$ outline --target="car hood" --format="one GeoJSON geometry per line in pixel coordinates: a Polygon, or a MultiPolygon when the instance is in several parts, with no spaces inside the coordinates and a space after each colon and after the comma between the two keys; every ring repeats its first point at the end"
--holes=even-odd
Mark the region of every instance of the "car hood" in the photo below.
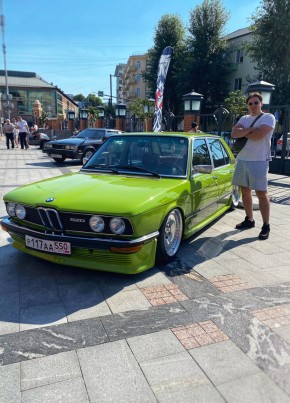
{"type": "Polygon", "coordinates": [[[171,202],[179,198],[181,193],[185,196],[189,195],[186,189],[186,180],[182,179],[159,178],[146,178],[138,176],[128,176],[112,174],[75,173],[45,180],[21,187],[10,192],[4,196],[4,200],[33,206],[44,206],[61,210],[84,212],[94,212],[127,216],[133,216],[166,204],[171,202]]]}

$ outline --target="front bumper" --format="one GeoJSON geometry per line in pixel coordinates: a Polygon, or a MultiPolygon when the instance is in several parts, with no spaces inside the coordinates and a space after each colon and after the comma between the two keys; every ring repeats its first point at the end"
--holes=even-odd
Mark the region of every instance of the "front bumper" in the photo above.
{"type": "Polygon", "coordinates": [[[62,150],[54,149],[46,149],[41,150],[50,157],[52,156],[50,155],[58,155],[66,158],[73,159],[80,159],[82,155],[82,152],[73,150],[69,150],[61,149],[62,150]]]}
{"type": "Polygon", "coordinates": [[[153,239],[158,237],[159,233],[158,231],[143,236],[135,239],[125,240],[116,239],[108,238],[101,238],[81,237],[70,235],[62,235],[51,233],[44,233],[25,227],[24,227],[12,222],[9,218],[4,218],[1,222],[1,227],[8,232],[24,237],[26,235],[49,241],[70,242],[72,247],[81,247],[89,249],[110,249],[111,247],[122,248],[129,248],[135,246],[141,245],[153,239]]]}
{"type": "Polygon", "coordinates": [[[21,226],[12,222],[8,217],[1,221],[1,225],[4,230],[8,232],[13,240],[13,246],[17,249],[23,252],[50,262],[68,266],[88,269],[127,274],[135,274],[154,267],[157,243],[158,231],[136,239],[126,240],[109,239],[82,237],[52,234],[44,233],[21,226]],[[27,235],[45,240],[67,242],[71,242],[71,255],[67,256],[63,255],[58,255],[28,248],[25,246],[25,235],[27,235]],[[133,248],[140,245],[138,252],[126,253],[126,248],[133,248]],[[116,248],[118,248],[119,252],[115,252],[116,248]]]}

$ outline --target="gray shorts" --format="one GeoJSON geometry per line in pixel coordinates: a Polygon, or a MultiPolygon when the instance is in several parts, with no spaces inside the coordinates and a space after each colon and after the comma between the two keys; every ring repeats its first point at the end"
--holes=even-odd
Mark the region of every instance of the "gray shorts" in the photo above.
{"type": "Polygon", "coordinates": [[[234,173],[232,183],[233,185],[246,187],[254,190],[263,191],[267,191],[268,179],[267,174],[268,176],[269,165],[268,161],[249,161],[237,160],[237,162],[234,173]]]}

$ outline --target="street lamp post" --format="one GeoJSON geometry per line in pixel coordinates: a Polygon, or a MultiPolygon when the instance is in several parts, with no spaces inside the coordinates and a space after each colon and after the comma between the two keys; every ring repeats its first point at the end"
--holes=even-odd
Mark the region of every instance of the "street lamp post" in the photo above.
{"type": "Polygon", "coordinates": [[[87,128],[88,124],[88,110],[86,109],[80,109],[79,112],[80,126],[80,130],[83,130],[87,128]]]}
{"type": "Polygon", "coordinates": [[[102,128],[103,126],[103,122],[105,114],[105,111],[103,106],[99,105],[97,107],[97,114],[98,116],[95,122],[95,125],[93,125],[97,128],[102,128]]]}
{"type": "Polygon", "coordinates": [[[152,131],[153,129],[153,124],[154,106],[155,100],[152,98],[148,98],[150,99],[144,100],[144,105],[145,123],[145,131],[148,132],[152,131]]]}
{"type": "Polygon", "coordinates": [[[200,114],[201,106],[201,102],[203,98],[203,95],[193,91],[190,93],[186,94],[182,96],[182,98],[184,102],[184,131],[190,131],[191,129],[191,123],[195,121],[199,126],[200,114]]]}
{"type": "Polygon", "coordinates": [[[126,116],[127,111],[126,109],[126,105],[121,103],[120,103],[115,106],[116,123],[116,129],[119,130],[124,130],[124,124],[126,116]]]}
{"type": "Polygon", "coordinates": [[[68,130],[73,133],[74,129],[75,112],[71,110],[68,110],[66,114],[67,119],[68,123],[68,130]]]}

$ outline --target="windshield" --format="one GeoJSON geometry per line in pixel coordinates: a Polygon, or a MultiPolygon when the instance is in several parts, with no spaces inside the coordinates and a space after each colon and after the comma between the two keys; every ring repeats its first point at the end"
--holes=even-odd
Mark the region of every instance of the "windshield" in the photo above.
{"type": "Polygon", "coordinates": [[[105,134],[105,132],[104,130],[96,129],[94,130],[90,129],[86,129],[82,131],[75,137],[80,138],[87,138],[91,139],[102,140],[105,134]]]}
{"type": "Polygon", "coordinates": [[[117,137],[110,137],[96,152],[82,169],[85,170],[94,170],[111,172],[116,173],[127,173],[139,175],[152,176],[186,177],[187,172],[188,150],[188,139],[184,137],[178,137],[162,135],[158,136],[134,135],[120,135],[117,137]]]}

